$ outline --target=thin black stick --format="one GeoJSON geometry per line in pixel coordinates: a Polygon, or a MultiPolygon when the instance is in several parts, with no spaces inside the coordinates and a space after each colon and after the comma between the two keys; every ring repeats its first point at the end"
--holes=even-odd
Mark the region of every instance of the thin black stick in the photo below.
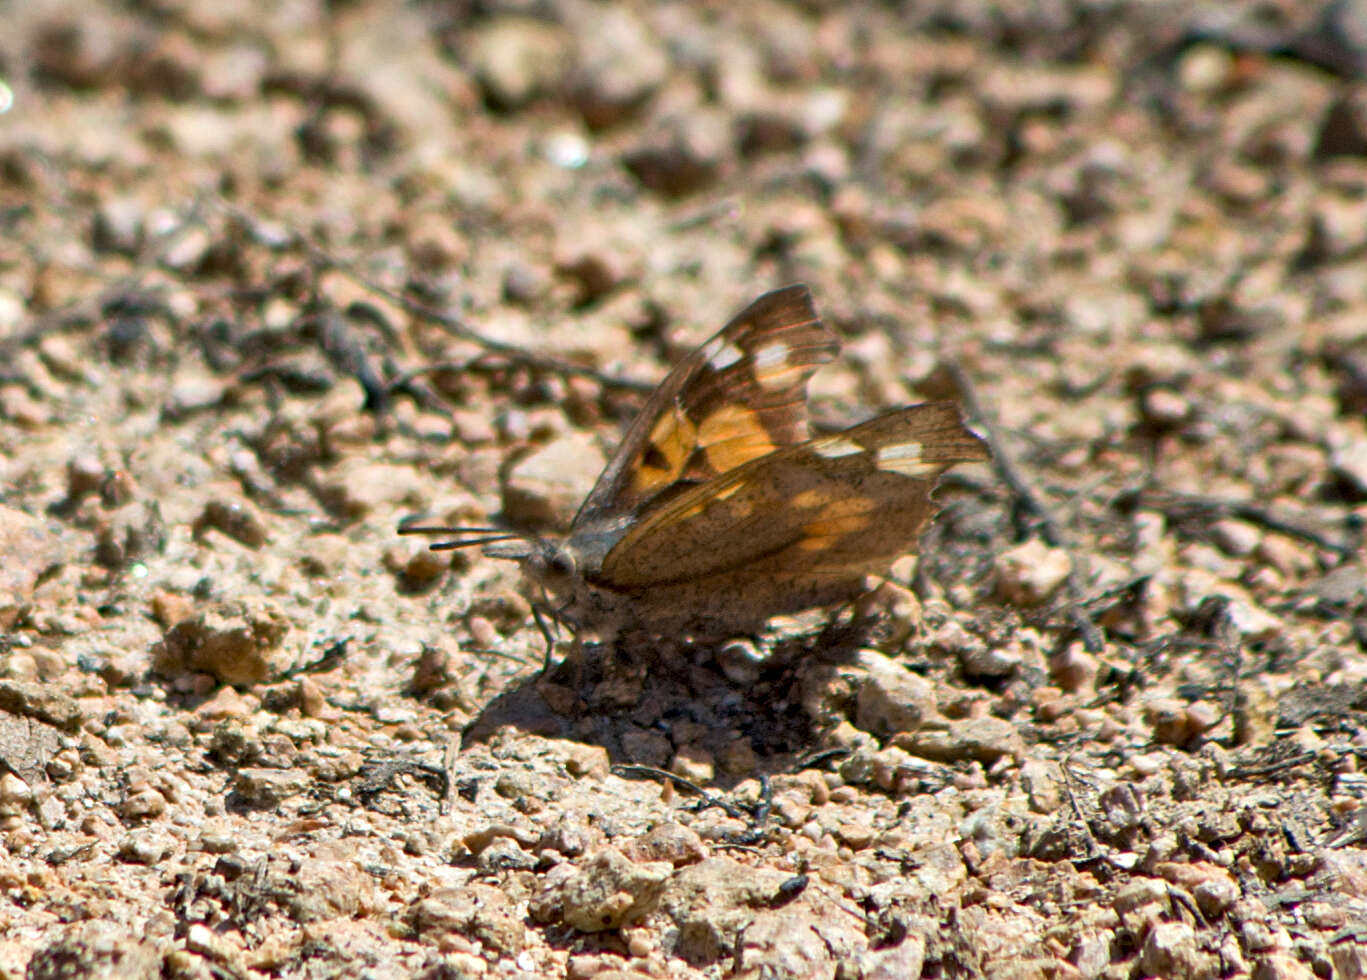
{"type": "Polygon", "coordinates": [[[1101,632],[1084,608],[1085,598],[1076,570],[1078,563],[1071,550],[1065,546],[1062,533],[1052,514],[1023,476],[1002,441],[996,428],[983,410],[971,381],[957,364],[949,364],[949,370],[955,381],[965,408],[970,416],[979,426],[992,454],[992,465],[1011,493],[1018,507],[1034,519],[1041,537],[1049,546],[1062,549],[1069,555],[1070,568],[1065,583],[1068,597],[1067,616],[1082,638],[1084,646],[1090,654],[1100,653],[1104,648],[1104,640],[1101,632]]]}
{"type": "MultiPolygon", "coordinates": [[[[654,389],[654,384],[609,375],[590,367],[542,355],[517,345],[498,340],[481,333],[459,318],[432,308],[370,279],[357,270],[353,264],[345,261],[305,234],[292,230],[295,240],[317,260],[336,270],[367,291],[393,303],[411,315],[439,325],[458,338],[469,341],[485,351],[502,357],[513,363],[551,374],[590,378],[604,387],[648,393],[654,389]]],[[[260,224],[253,215],[219,196],[213,199],[218,207],[250,226],[260,224]]]]}
{"type": "Polygon", "coordinates": [[[1139,506],[1160,511],[1171,519],[1180,520],[1198,518],[1204,520],[1223,517],[1232,517],[1248,521],[1270,531],[1308,542],[1341,558],[1349,557],[1361,547],[1361,542],[1334,539],[1324,532],[1311,526],[1312,519],[1300,514],[1274,511],[1251,501],[1167,492],[1144,491],[1138,495],[1139,506]]]}
{"type": "Polygon", "coordinates": [[[696,795],[702,799],[704,806],[716,806],[733,818],[741,819],[748,816],[743,810],[718,795],[709,792],[697,784],[672,772],[647,765],[625,764],[611,766],[611,772],[624,778],[637,777],[644,777],[674,784],[674,788],[696,795]]]}

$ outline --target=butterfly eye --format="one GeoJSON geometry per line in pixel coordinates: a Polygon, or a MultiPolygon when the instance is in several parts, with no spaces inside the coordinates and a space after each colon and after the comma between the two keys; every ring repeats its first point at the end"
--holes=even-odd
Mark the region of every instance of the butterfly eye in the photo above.
{"type": "Polygon", "coordinates": [[[566,577],[572,574],[574,570],[574,561],[570,555],[562,551],[553,552],[547,559],[546,566],[548,573],[558,577],[566,577]]]}

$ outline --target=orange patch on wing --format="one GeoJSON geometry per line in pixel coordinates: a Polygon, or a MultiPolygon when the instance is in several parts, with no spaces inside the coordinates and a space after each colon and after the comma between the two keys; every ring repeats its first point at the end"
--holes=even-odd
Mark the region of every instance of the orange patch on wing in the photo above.
{"type": "Polygon", "coordinates": [[[646,494],[657,490],[679,478],[688,459],[697,444],[698,430],[677,405],[671,412],[660,415],[647,440],[647,450],[632,477],[633,492],[646,494]]]}
{"type": "MultiPolygon", "coordinates": [[[[737,482],[723,488],[699,501],[677,515],[677,520],[685,520],[698,516],[710,507],[721,505],[745,486],[743,482],[737,482]]],[[[753,502],[742,499],[726,505],[728,516],[734,519],[743,519],[753,511],[753,502]]]]}
{"type": "Polygon", "coordinates": [[[801,491],[793,495],[789,501],[789,505],[797,509],[808,510],[820,508],[830,504],[835,500],[830,490],[813,488],[801,491]]]}
{"type": "Polygon", "coordinates": [[[831,513],[832,508],[826,508],[817,520],[806,523],[802,527],[803,537],[798,546],[804,550],[819,550],[847,535],[864,530],[872,523],[869,513],[843,512],[831,513]]]}
{"type": "Polygon", "coordinates": [[[838,498],[829,500],[811,520],[801,526],[802,538],[796,545],[804,551],[822,550],[844,537],[867,529],[873,522],[873,513],[877,507],[877,501],[871,497],[854,496],[842,499],[838,498]]]}
{"type": "MultiPolygon", "coordinates": [[[[877,509],[878,501],[870,496],[855,496],[837,498],[830,501],[817,516],[819,520],[841,520],[846,518],[867,515],[877,509]]],[[[867,525],[869,520],[865,519],[861,527],[867,525]]]]}
{"type": "Polygon", "coordinates": [[[705,452],[708,464],[718,473],[726,472],[771,452],[776,448],[757,413],[740,405],[722,405],[704,419],[696,428],[697,443],[705,452]]]}

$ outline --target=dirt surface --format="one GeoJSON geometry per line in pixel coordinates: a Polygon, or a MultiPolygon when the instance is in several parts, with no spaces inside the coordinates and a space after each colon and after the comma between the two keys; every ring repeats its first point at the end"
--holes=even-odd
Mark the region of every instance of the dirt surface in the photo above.
{"type": "Polygon", "coordinates": [[[1367,976],[1367,424],[1367,6],[1116,2],[846,4],[171,0],[106,5],[0,1],[0,978],[107,977],[1353,978],[1367,976]],[[759,638],[681,654],[560,644],[551,672],[515,567],[473,554],[437,555],[394,533],[398,520],[565,522],[648,389],[677,358],[767,288],[806,281],[845,349],[812,383],[812,416],[825,428],[926,398],[957,398],[997,454],[946,479],[921,558],[901,560],[846,627],[800,618],[759,638]]]}

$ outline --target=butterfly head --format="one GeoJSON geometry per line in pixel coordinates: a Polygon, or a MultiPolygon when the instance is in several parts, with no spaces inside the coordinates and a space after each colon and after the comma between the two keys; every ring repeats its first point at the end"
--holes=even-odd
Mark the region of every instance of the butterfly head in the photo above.
{"type": "Polygon", "coordinates": [[[487,557],[517,561],[528,578],[552,594],[565,595],[571,591],[579,576],[579,562],[577,554],[568,541],[554,538],[529,537],[487,544],[482,550],[487,557]]]}
{"type": "Polygon", "coordinates": [[[558,537],[545,537],[504,528],[480,526],[424,525],[406,522],[399,527],[399,534],[440,536],[448,539],[434,542],[430,547],[434,551],[452,550],[479,547],[486,557],[516,561],[529,580],[552,595],[567,599],[572,597],[583,576],[584,556],[571,540],[558,537]]]}
{"type": "Polygon", "coordinates": [[[451,550],[478,546],[486,557],[516,561],[527,580],[555,600],[554,616],[574,629],[591,622],[600,625],[620,615],[621,598],[595,586],[594,580],[602,566],[604,556],[629,528],[629,521],[618,518],[576,525],[567,537],[538,535],[493,527],[401,524],[399,534],[440,536],[448,539],[435,542],[430,546],[432,550],[451,550]]]}

